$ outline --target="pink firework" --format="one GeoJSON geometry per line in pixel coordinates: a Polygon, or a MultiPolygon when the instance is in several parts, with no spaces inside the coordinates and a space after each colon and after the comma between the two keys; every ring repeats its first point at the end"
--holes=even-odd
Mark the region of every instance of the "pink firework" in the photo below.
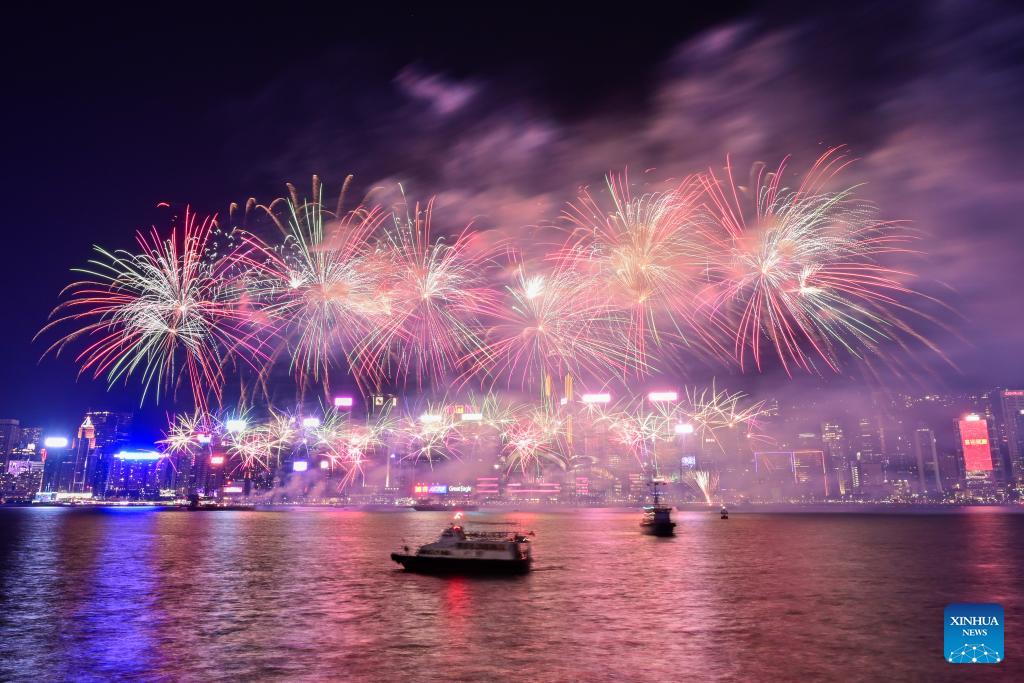
{"type": "Polygon", "coordinates": [[[896,224],[877,220],[875,208],[854,195],[854,188],[828,189],[850,161],[839,147],[823,153],[794,190],[784,185],[785,159],[773,173],[756,166],[750,187],[737,186],[729,163],[722,178],[710,171],[701,177],[717,226],[710,236],[714,256],[708,264],[708,286],[703,294],[710,324],[732,334],[735,357],[742,368],[750,357],[760,370],[767,347],[773,351],[788,374],[795,367],[815,372],[817,359],[832,371],[838,371],[840,352],[856,355],[880,349],[880,343],[908,334],[921,340],[899,316],[910,309],[901,300],[916,294],[904,284],[911,274],[881,265],[886,256],[908,253],[909,236],[896,224]]]}
{"type": "Polygon", "coordinates": [[[323,209],[319,196],[313,202],[299,202],[293,192],[289,199],[276,201],[264,209],[284,235],[283,244],[273,245],[249,233],[232,256],[252,309],[252,315],[282,340],[275,355],[288,352],[292,371],[301,386],[322,383],[327,391],[328,371],[340,364],[347,365],[359,381],[379,381],[380,367],[362,362],[356,347],[391,313],[392,298],[382,285],[385,264],[375,251],[373,237],[386,215],[377,207],[360,207],[337,216],[323,209]],[[278,215],[278,207],[284,207],[283,215],[278,215]]]}
{"type": "Polygon", "coordinates": [[[492,308],[483,346],[472,354],[473,371],[496,380],[503,378],[508,384],[522,388],[546,387],[553,378],[559,378],[568,373],[602,377],[627,375],[637,362],[625,341],[624,319],[612,310],[603,296],[598,282],[574,268],[570,261],[561,261],[548,268],[531,272],[523,263],[515,264],[513,282],[507,286],[500,303],[492,308]]]}
{"type": "Polygon", "coordinates": [[[503,453],[508,472],[518,471],[523,474],[538,474],[547,463],[564,470],[567,466],[565,455],[565,423],[562,418],[541,407],[532,407],[519,413],[511,423],[507,425],[501,435],[504,446],[503,453]]]}
{"type": "Polygon", "coordinates": [[[432,199],[423,210],[417,204],[410,215],[394,214],[394,226],[386,232],[382,246],[387,264],[386,284],[393,304],[389,315],[383,317],[365,338],[357,354],[372,367],[391,365],[393,378],[400,382],[414,377],[418,387],[429,380],[440,385],[447,377],[462,371],[466,356],[480,347],[482,328],[479,316],[494,306],[495,294],[485,280],[491,261],[488,251],[481,248],[477,234],[466,228],[452,238],[435,238],[431,231],[433,204],[432,199]]]}
{"type": "Polygon", "coordinates": [[[628,319],[627,338],[637,374],[645,374],[652,360],[651,348],[675,341],[696,341],[719,350],[702,325],[695,323],[695,293],[699,290],[708,258],[701,222],[707,219],[700,202],[700,186],[690,178],[670,190],[633,196],[627,175],[607,177],[608,207],[586,190],[566,210],[565,215],[573,229],[567,244],[555,257],[570,260],[573,268],[593,275],[614,310],[623,311],[628,319]]]}

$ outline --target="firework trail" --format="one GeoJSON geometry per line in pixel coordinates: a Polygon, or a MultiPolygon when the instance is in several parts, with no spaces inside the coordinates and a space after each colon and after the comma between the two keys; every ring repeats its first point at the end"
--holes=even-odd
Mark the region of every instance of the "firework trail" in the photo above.
{"type": "Polygon", "coordinates": [[[164,452],[171,455],[193,455],[200,451],[205,444],[201,440],[204,436],[212,440],[214,432],[218,430],[217,421],[213,417],[207,414],[196,411],[190,414],[178,414],[169,419],[169,424],[163,439],[156,441],[157,446],[164,452]]]}
{"type": "MultiPolygon", "coordinates": [[[[195,409],[203,415],[222,401],[227,372],[237,373],[241,388],[261,386],[270,403],[270,373],[286,361],[302,403],[307,388],[320,387],[328,398],[331,372],[348,371],[364,395],[414,381],[420,390],[476,381],[489,390],[499,384],[540,395],[549,412],[557,412],[552,384],[567,375],[585,381],[626,383],[680,353],[763,369],[773,356],[786,372],[837,370],[846,357],[886,362],[888,346],[920,342],[942,355],[901,316],[922,315],[906,304],[923,297],[904,284],[912,275],[883,265],[888,258],[908,254],[909,236],[898,224],[877,220],[875,208],[856,197],[855,188],[831,189],[850,160],[839,147],[824,153],[793,190],[783,185],[786,161],[770,172],[758,165],[748,186],[736,183],[728,162],[723,175],[710,170],[667,190],[634,196],[626,176],[607,178],[608,200],[584,192],[564,211],[570,227],[556,247],[529,260],[511,244],[503,269],[481,235],[468,227],[451,236],[434,236],[432,202],[386,211],[367,202],[345,211],[343,189],[335,211],[325,209],[317,177],[309,200],[300,199],[295,188],[265,207],[249,200],[240,225],[227,231],[188,210],[164,240],[154,230],[138,235],[140,254],[97,248],[84,279],[70,285],[41,333],[73,326],[45,351],[57,354],[79,340],[78,371],[115,382],[139,378],[143,400],[189,385],[195,409]],[[252,217],[269,220],[280,234],[263,237],[248,223],[252,217]]],[[[671,416],[634,410],[633,419],[607,417],[623,442],[642,458],[654,426],[635,423],[685,418],[712,434],[728,422],[754,424],[735,400],[712,390],[711,395],[690,397],[690,415],[671,416]]],[[[406,426],[412,457],[429,459],[456,444],[457,428],[438,434],[413,421],[406,426]]],[[[522,419],[522,411],[512,411],[494,428],[503,435],[522,419]]],[[[170,430],[168,448],[188,448],[187,435],[170,430]]],[[[274,438],[277,460],[288,441],[274,438]]]]}
{"type": "Polygon", "coordinates": [[[258,470],[273,471],[274,465],[272,438],[266,429],[259,427],[243,430],[236,433],[231,433],[224,438],[223,442],[227,447],[227,452],[237,463],[232,471],[235,472],[240,470],[247,474],[258,470]]]}
{"type": "Polygon", "coordinates": [[[365,423],[356,423],[346,415],[336,415],[327,418],[316,432],[316,444],[318,453],[328,464],[329,474],[342,473],[337,487],[340,491],[352,484],[365,474],[365,467],[372,462],[373,456],[385,446],[387,435],[395,429],[394,422],[387,414],[365,423]]]}
{"type": "Polygon", "coordinates": [[[632,369],[638,374],[646,373],[654,361],[648,346],[661,347],[665,341],[685,341],[687,333],[705,343],[711,341],[695,317],[696,303],[694,298],[702,283],[709,254],[700,223],[706,218],[701,202],[699,185],[690,178],[671,190],[634,197],[631,192],[628,175],[606,177],[606,184],[611,206],[607,209],[588,191],[583,191],[576,202],[569,205],[564,214],[573,229],[568,242],[556,258],[569,260],[573,269],[593,275],[608,298],[611,308],[626,312],[629,359],[637,362],[632,369]]]}
{"type": "Polygon", "coordinates": [[[686,473],[685,480],[701,494],[708,505],[713,505],[713,494],[717,491],[719,482],[719,474],[717,471],[703,470],[691,470],[686,473]]]}
{"type": "Polygon", "coordinates": [[[721,179],[712,170],[700,177],[718,226],[710,244],[713,257],[708,266],[707,308],[712,323],[731,333],[736,358],[742,368],[750,358],[760,371],[767,346],[773,351],[788,374],[797,367],[814,372],[816,359],[833,371],[839,371],[840,350],[857,357],[865,350],[878,351],[880,342],[907,333],[919,339],[898,315],[910,310],[899,298],[917,294],[902,283],[910,274],[882,266],[878,259],[889,255],[908,253],[909,236],[894,223],[878,221],[874,207],[854,196],[855,187],[834,191],[826,189],[850,162],[839,147],[824,152],[794,190],[783,186],[786,160],[773,173],[756,166],[750,189],[736,184],[729,163],[721,179]]]}
{"type": "Polygon", "coordinates": [[[623,319],[615,314],[599,295],[598,283],[573,268],[569,262],[563,262],[532,275],[521,262],[516,266],[514,283],[506,286],[504,300],[490,311],[491,323],[485,335],[484,345],[472,355],[474,373],[496,380],[503,377],[509,385],[542,390],[553,378],[560,378],[567,373],[624,376],[640,361],[629,356],[628,346],[625,342],[623,319]]]}
{"type": "Polygon", "coordinates": [[[174,384],[188,382],[196,409],[207,413],[209,395],[219,403],[224,379],[223,369],[236,354],[246,360],[266,357],[247,314],[237,306],[238,293],[232,279],[222,277],[220,262],[209,261],[211,231],[217,222],[215,217],[201,218],[187,207],[181,224],[173,226],[167,239],[160,239],[155,227],[148,233],[136,233],[140,254],[93,247],[98,256],[89,261],[91,267],[76,270],[88,276],[63,290],[69,298],[55,308],[41,334],[69,322],[77,327],[46,349],[59,354],[67,345],[84,339],[87,345],[74,358],[80,365],[80,374],[89,372],[95,377],[106,375],[109,386],[137,375],[143,384],[142,399],[151,393],[159,397],[174,384]]]}
{"type": "Polygon", "coordinates": [[[402,438],[405,451],[403,459],[414,463],[425,462],[432,468],[437,461],[458,458],[455,447],[458,440],[457,423],[454,413],[442,403],[427,402],[425,410],[405,415],[398,423],[397,429],[402,438]]]}
{"type": "Polygon", "coordinates": [[[552,464],[564,470],[568,464],[565,455],[565,425],[564,420],[542,407],[533,406],[520,412],[511,423],[507,425],[501,435],[503,446],[502,456],[506,464],[506,471],[510,473],[516,470],[523,474],[539,474],[545,464],[552,464]]]}
{"type": "Polygon", "coordinates": [[[386,231],[382,246],[387,264],[386,287],[393,302],[392,309],[366,336],[357,354],[375,368],[393,364],[392,376],[399,382],[413,377],[420,388],[427,379],[438,385],[454,373],[461,374],[466,357],[480,347],[482,330],[480,317],[495,305],[496,294],[484,280],[492,257],[479,247],[477,237],[468,227],[451,239],[433,238],[431,231],[433,200],[423,209],[417,204],[411,213],[394,211],[393,228],[386,231]]]}
{"type": "Polygon", "coordinates": [[[699,444],[713,442],[723,450],[723,431],[733,430],[742,428],[747,439],[764,439],[758,432],[759,419],[764,413],[764,401],[750,402],[744,392],[730,392],[726,390],[718,390],[714,384],[709,388],[686,387],[682,402],[674,409],[676,424],[689,425],[696,436],[699,444]]]}
{"type": "Polygon", "coordinates": [[[252,302],[255,316],[283,341],[277,352],[288,351],[290,366],[301,388],[320,382],[327,392],[329,371],[343,360],[358,381],[379,381],[382,370],[375,365],[364,363],[355,352],[359,344],[392,310],[392,296],[380,286],[387,262],[377,254],[372,237],[387,215],[378,207],[360,207],[338,215],[326,211],[321,203],[319,184],[313,188],[318,193],[313,201],[299,201],[293,187],[289,186],[290,196],[261,208],[273,221],[283,235],[283,244],[269,244],[250,232],[231,258],[241,274],[247,298],[252,302]]]}
{"type": "Polygon", "coordinates": [[[656,474],[659,470],[656,445],[658,441],[670,441],[672,432],[671,425],[673,421],[671,410],[666,403],[656,403],[649,409],[644,398],[624,400],[610,410],[601,412],[595,421],[605,423],[613,440],[628,450],[642,467],[652,467],[656,474]]]}

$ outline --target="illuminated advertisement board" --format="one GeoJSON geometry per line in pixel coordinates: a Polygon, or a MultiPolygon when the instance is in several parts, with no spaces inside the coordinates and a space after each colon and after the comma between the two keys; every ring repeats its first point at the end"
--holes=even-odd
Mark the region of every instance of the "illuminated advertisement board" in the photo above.
{"type": "Polygon", "coordinates": [[[993,467],[987,422],[978,418],[978,416],[969,416],[959,421],[961,444],[964,460],[965,471],[991,471],[993,467]]]}
{"type": "Polygon", "coordinates": [[[416,483],[413,487],[413,494],[439,494],[443,495],[457,493],[467,494],[472,492],[472,487],[467,485],[456,485],[434,484],[416,483]]]}

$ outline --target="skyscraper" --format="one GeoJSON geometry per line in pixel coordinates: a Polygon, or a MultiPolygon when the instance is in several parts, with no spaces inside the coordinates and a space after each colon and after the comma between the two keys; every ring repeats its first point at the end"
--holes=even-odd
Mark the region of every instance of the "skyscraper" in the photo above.
{"type": "Polygon", "coordinates": [[[78,429],[76,436],[72,444],[71,465],[71,478],[64,488],[68,491],[75,493],[82,493],[92,491],[91,476],[95,468],[95,450],[96,446],[95,435],[95,427],[91,420],[91,415],[87,413],[78,429]]]}
{"type": "Polygon", "coordinates": [[[939,493],[943,492],[934,431],[926,427],[919,427],[914,434],[914,448],[917,466],[917,474],[921,493],[939,493]]]}
{"type": "Polygon", "coordinates": [[[1010,474],[1013,480],[1019,485],[1024,485],[1024,390],[1016,390],[1004,389],[999,392],[1001,413],[1000,418],[1000,435],[1004,445],[1006,458],[1011,470],[1010,474]]]}
{"type": "Polygon", "coordinates": [[[995,467],[992,449],[991,432],[989,422],[981,416],[972,412],[956,422],[959,447],[968,484],[989,483],[994,482],[994,471],[995,467]]]}
{"type": "Polygon", "coordinates": [[[132,421],[132,414],[107,411],[88,411],[77,431],[69,452],[60,466],[56,490],[78,493],[88,493],[103,494],[111,457],[129,440],[132,421]]]}
{"type": "Polygon", "coordinates": [[[879,496],[885,492],[885,474],[883,450],[883,433],[876,420],[863,416],[858,422],[858,428],[855,457],[857,471],[857,490],[872,496],[879,496]]]}
{"type": "Polygon", "coordinates": [[[852,491],[854,482],[849,459],[849,451],[842,427],[837,423],[826,422],[822,424],[821,429],[822,441],[826,459],[836,485],[839,495],[849,495],[852,491]]]}
{"type": "Polygon", "coordinates": [[[0,471],[6,471],[7,462],[10,458],[11,452],[19,445],[20,433],[20,422],[16,419],[0,419],[0,471]]]}

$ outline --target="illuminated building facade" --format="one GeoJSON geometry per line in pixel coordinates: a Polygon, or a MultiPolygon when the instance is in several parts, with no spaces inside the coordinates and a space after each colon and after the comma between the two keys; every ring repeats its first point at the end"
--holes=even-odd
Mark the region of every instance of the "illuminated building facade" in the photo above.
{"type": "Polygon", "coordinates": [[[854,479],[850,461],[848,445],[841,425],[834,422],[824,422],[821,427],[821,438],[828,466],[836,485],[836,489],[839,495],[850,495],[854,487],[854,479]]]}
{"type": "Polygon", "coordinates": [[[103,493],[108,498],[116,498],[134,500],[154,500],[159,497],[161,489],[165,487],[170,479],[171,466],[167,458],[154,451],[121,451],[112,455],[108,474],[103,493]]]}
{"type": "Polygon", "coordinates": [[[975,413],[971,413],[956,422],[958,441],[963,467],[968,483],[989,482],[993,481],[994,461],[990,426],[988,420],[975,413]]]}

